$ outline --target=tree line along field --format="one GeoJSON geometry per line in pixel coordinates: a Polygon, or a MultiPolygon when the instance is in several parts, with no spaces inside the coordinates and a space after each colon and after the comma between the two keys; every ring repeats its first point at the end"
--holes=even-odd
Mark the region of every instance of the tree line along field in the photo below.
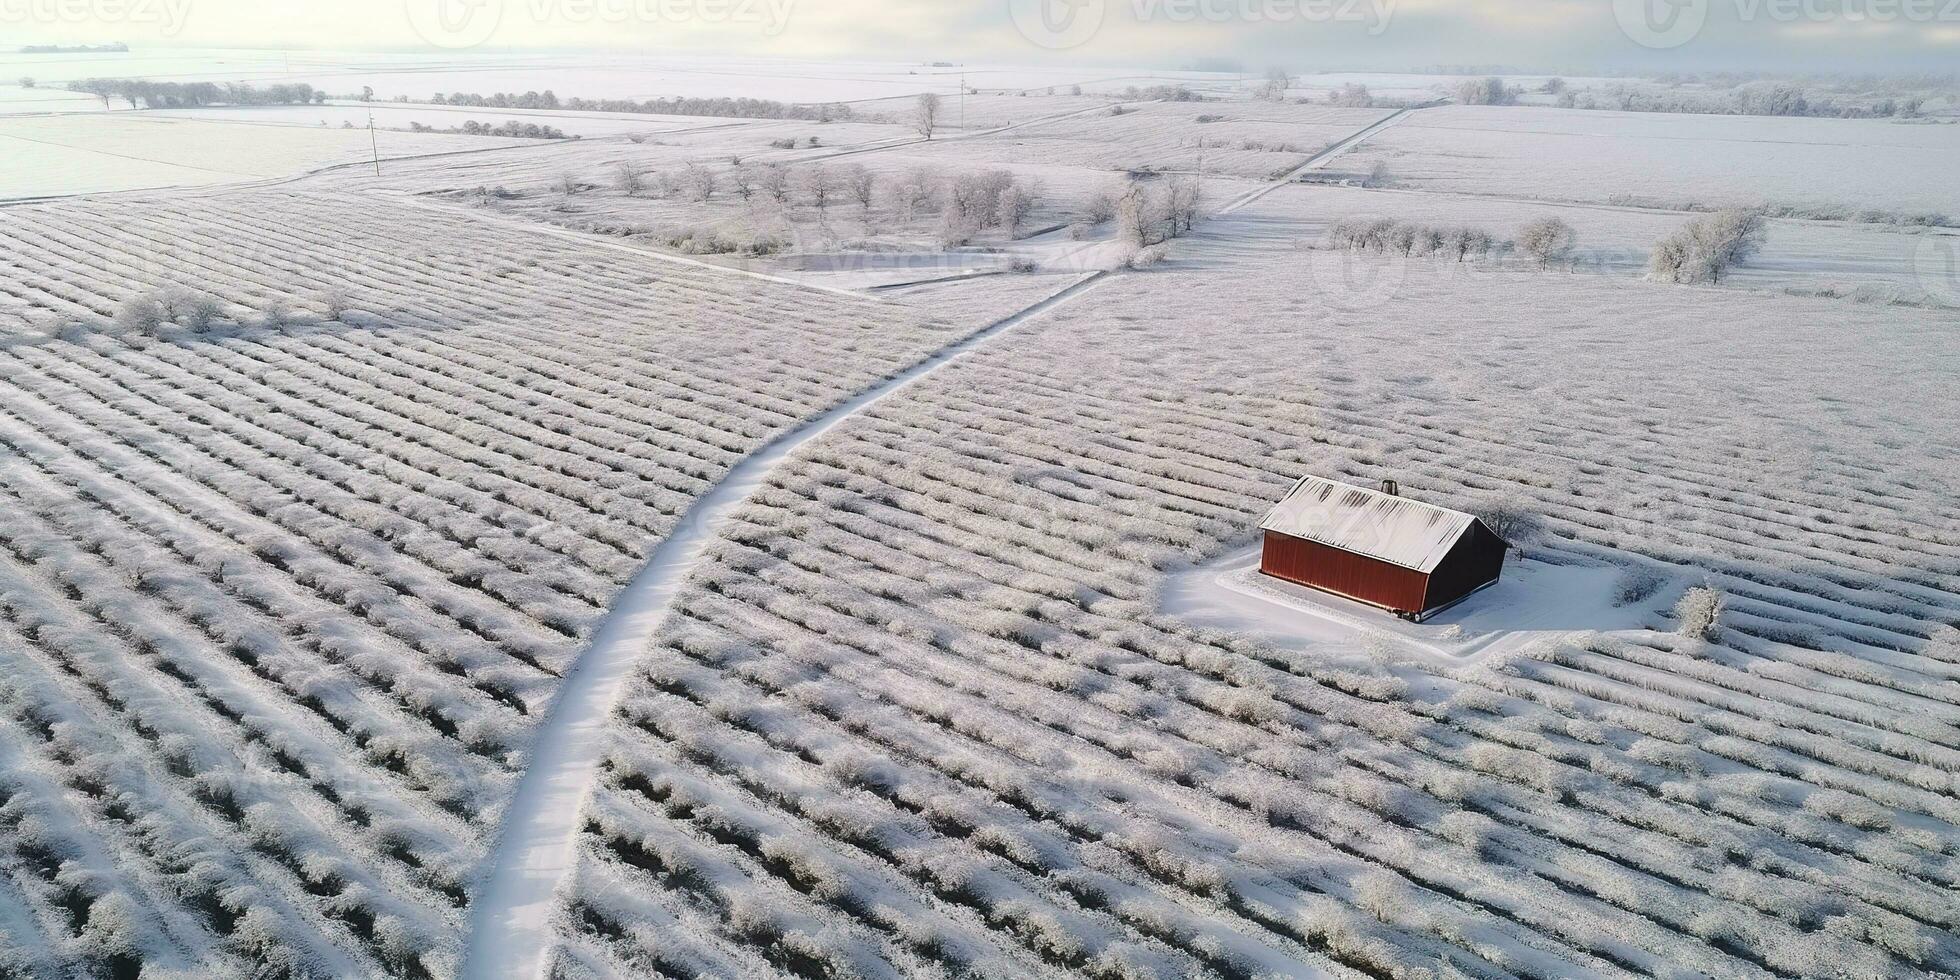
{"type": "Polygon", "coordinates": [[[1960,535],[1944,489],[1954,478],[1951,407],[1936,397],[1960,351],[1938,314],[1704,291],[1685,307],[1673,287],[1550,276],[1521,301],[1515,283],[1413,275],[1387,305],[1346,313],[1319,301],[1289,248],[1121,278],[853,420],[800,454],[749,504],[659,633],[619,714],[561,928],[560,975],[919,976],[1915,976],[1960,967],[1960,801],[1960,535]],[[1630,634],[1580,634],[1505,661],[1448,669],[1379,661],[1358,648],[1285,652],[1185,626],[1154,611],[1164,571],[1235,548],[1299,472],[1366,483],[1389,476],[1426,500],[1543,515],[1528,550],[1541,561],[1611,561],[1722,591],[1727,606],[1702,635],[1664,618],[1630,634]]]}
{"type": "Polygon", "coordinates": [[[647,550],[721,473],[768,438],[945,342],[950,328],[908,308],[729,275],[362,199],[261,192],[11,208],[1,240],[0,391],[0,827],[0,975],[317,976],[452,976],[469,889],[556,682],[647,550]],[[126,309],[165,288],[206,290],[218,313],[203,331],[167,320],[132,327],[126,309]]]}

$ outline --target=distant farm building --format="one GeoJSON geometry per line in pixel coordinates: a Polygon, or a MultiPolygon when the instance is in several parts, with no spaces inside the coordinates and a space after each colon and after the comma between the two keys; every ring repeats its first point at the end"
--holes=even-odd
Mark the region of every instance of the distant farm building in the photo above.
{"type": "Polygon", "coordinates": [[[1419,622],[1498,581],[1509,545],[1473,515],[1401,497],[1392,482],[1377,491],[1314,477],[1300,479],[1261,524],[1264,537],[1261,571],[1273,577],[1367,603],[1419,622]]]}

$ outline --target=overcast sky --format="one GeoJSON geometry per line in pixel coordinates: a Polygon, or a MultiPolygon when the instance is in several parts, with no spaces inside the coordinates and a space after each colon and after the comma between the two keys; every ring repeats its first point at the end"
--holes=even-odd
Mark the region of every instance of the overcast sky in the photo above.
{"type": "Polygon", "coordinates": [[[1191,0],[0,0],[0,43],[129,41],[204,46],[495,50],[580,47],[885,60],[1174,67],[1232,61],[1248,69],[1412,69],[1443,65],[1502,65],[1549,71],[1747,68],[1844,71],[1953,70],[1960,56],[1960,0],[1191,0]]]}

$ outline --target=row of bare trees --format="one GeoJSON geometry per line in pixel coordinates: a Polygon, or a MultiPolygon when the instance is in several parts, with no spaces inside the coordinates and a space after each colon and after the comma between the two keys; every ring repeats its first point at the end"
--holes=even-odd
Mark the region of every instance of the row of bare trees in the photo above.
{"type": "MultiPolygon", "coordinates": [[[[796,167],[774,162],[739,164],[720,170],[694,160],[662,171],[629,160],[616,165],[615,187],[623,194],[704,203],[725,195],[783,213],[800,206],[815,210],[820,220],[834,205],[853,205],[868,224],[879,210],[907,225],[925,214],[940,216],[939,238],[947,245],[963,244],[992,227],[1013,236],[1022,230],[1043,199],[1040,181],[1019,179],[1004,169],[949,174],[923,167],[898,174],[883,174],[856,163],[834,168],[818,161],[796,167]]],[[[558,187],[567,197],[579,193],[589,186],[568,175],[560,179],[558,187]]]]}
{"type": "MultiPolygon", "coordinates": [[[[1440,255],[1462,261],[1510,248],[1546,266],[1571,258],[1578,241],[1572,225],[1556,217],[1543,217],[1524,224],[1511,242],[1501,242],[1486,231],[1470,227],[1436,227],[1392,219],[1344,219],[1333,224],[1328,236],[1333,247],[1410,256],[1440,255]]],[[[1691,221],[1656,243],[1649,257],[1649,277],[1656,281],[1674,283],[1718,283],[1735,267],[1749,260],[1762,246],[1766,233],[1765,218],[1759,210],[1725,210],[1691,221]]]]}

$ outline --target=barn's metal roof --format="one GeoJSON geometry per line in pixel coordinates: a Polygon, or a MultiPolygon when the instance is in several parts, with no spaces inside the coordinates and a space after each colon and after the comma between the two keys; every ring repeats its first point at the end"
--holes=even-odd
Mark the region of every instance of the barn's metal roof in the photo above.
{"type": "Polygon", "coordinates": [[[1260,524],[1261,530],[1274,531],[1370,557],[1428,574],[1435,568],[1477,519],[1470,514],[1317,477],[1301,478],[1260,524]]]}

